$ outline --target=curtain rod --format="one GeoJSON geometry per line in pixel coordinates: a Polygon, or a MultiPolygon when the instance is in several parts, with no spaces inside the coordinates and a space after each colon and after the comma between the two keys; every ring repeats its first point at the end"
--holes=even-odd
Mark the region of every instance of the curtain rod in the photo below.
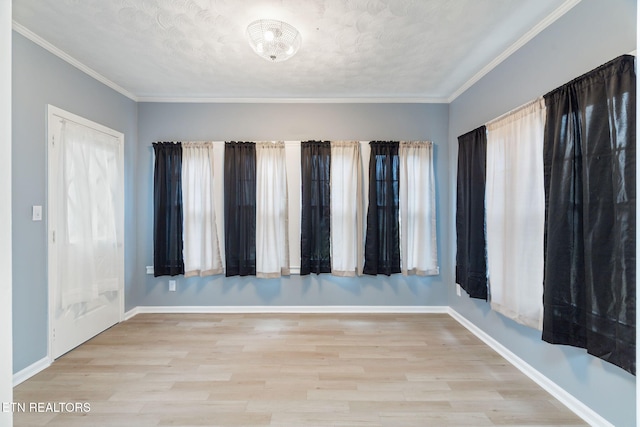
{"type": "Polygon", "coordinates": [[[58,118],[59,118],[61,123],[69,122],[74,123],[80,126],[102,133],[111,137],[117,140],[120,140],[120,136],[116,136],[109,132],[103,131],[105,130],[98,129],[68,118],[62,117],[54,113],[53,115],[58,118]]]}
{"type": "MultiPolygon", "coordinates": [[[[228,141],[213,140],[187,141],[174,141],[166,140],[164,141],[154,141],[154,142],[191,143],[202,143],[223,144],[228,141]]],[[[279,141],[285,143],[285,145],[296,145],[301,144],[308,141],[313,141],[310,139],[303,140],[289,140],[279,141]]],[[[361,144],[365,144],[374,140],[371,140],[333,140],[328,142],[336,142],[340,143],[345,142],[355,142],[361,144]]],[[[413,142],[430,143],[434,145],[438,145],[431,140],[396,140],[399,142],[413,142]]],[[[277,141],[246,141],[249,142],[279,142],[277,141]]]]}
{"type": "Polygon", "coordinates": [[[485,126],[489,126],[495,122],[500,120],[510,115],[518,112],[535,104],[539,102],[545,97],[541,96],[538,97],[523,104],[485,123],[485,126]]]}

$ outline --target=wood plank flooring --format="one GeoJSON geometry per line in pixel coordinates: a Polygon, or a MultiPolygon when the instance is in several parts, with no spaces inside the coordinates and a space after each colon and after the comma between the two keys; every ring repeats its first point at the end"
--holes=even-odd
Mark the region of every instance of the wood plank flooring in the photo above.
{"type": "Polygon", "coordinates": [[[55,361],[52,366],[14,388],[14,402],[25,402],[25,412],[14,412],[14,426],[296,426],[389,426],[569,426],[586,425],[583,421],[446,314],[395,315],[383,314],[220,314],[141,314],[110,329],[55,361]],[[29,412],[30,403],[88,402],[89,412],[29,412]]]}

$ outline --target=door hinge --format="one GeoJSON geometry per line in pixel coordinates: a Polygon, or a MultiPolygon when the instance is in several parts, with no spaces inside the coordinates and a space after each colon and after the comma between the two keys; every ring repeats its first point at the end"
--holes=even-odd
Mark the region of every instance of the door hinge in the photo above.
{"type": "Polygon", "coordinates": [[[52,242],[55,243],[56,241],[56,233],[54,230],[52,233],[52,242]]]}

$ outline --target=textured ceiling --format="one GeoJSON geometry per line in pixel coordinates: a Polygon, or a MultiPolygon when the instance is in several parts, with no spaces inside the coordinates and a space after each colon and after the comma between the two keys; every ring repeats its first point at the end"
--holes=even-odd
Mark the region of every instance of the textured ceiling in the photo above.
{"type": "Polygon", "coordinates": [[[107,0],[13,0],[14,28],[92,70],[117,89],[136,99],[259,99],[263,98],[310,99],[381,99],[450,100],[489,67],[580,0],[107,0]],[[261,18],[281,19],[297,27],[302,35],[302,47],[294,57],[282,63],[271,63],[257,56],[248,44],[245,33],[248,23],[261,18]]]}

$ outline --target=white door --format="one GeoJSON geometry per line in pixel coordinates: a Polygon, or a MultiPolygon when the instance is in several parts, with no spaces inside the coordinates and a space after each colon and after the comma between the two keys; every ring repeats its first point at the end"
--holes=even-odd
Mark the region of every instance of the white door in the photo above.
{"type": "Polygon", "coordinates": [[[48,109],[48,251],[50,350],[50,356],[55,359],[120,321],[123,314],[124,254],[123,235],[124,212],[123,155],[124,138],[122,134],[50,105],[48,109]]]}

